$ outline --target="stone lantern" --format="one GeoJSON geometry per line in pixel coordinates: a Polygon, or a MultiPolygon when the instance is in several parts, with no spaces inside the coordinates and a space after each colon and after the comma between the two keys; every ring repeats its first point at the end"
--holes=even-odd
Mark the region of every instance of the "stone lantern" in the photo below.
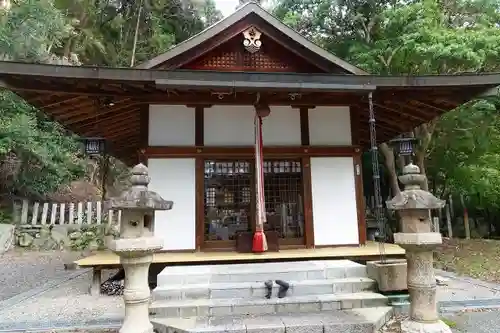
{"type": "Polygon", "coordinates": [[[110,242],[109,248],[120,256],[120,260],[125,272],[124,298],[125,308],[125,319],[119,333],[153,333],[153,327],[149,320],[149,311],[150,291],[148,283],[149,267],[153,258],[153,252],[163,248],[163,240],[154,236],[154,211],[159,210],[171,210],[173,202],[162,199],[158,194],[147,189],[149,182],[147,166],[140,164],[132,168],[131,187],[120,196],[110,199],[108,208],[122,211],[120,231],[120,238],[110,242]]]}
{"type": "Polygon", "coordinates": [[[403,175],[398,178],[405,186],[404,190],[386,203],[388,208],[399,212],[401,224],[401,232],[394,234],[394,242],[406,250],[407,264],[407,284],[410,296],[410,318],[401,324],[402,333],[451,333],[450,328],[439,319],[436,298],[436,282],[433,264],[433,252],[442,241],[441,234],[432,230],[432,224],[430,218],[429,210],[443,208],[446,202],[437,198],[427,191],[422,190],[420,185],[426,180],[425,176],[420,174],[419,167],[411,163],[403,168],[403,175]]]}

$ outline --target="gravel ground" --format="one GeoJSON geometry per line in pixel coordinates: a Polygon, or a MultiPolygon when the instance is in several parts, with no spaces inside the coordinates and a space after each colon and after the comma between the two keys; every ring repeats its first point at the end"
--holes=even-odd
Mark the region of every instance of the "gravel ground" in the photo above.
{"type": "Polygon", "coordinates": [[[16,295],[42,286],[48,282],[63,278],[72,273],[72,271],[68,271],[64,269],[64,264],[69,263],[81,257],[80,252],[63,252],[59,251],[45,252],[41,252],[18,250],[13,250],[0,256],[0,302],[16,295]]]}
{"type": "MultiPolygon", "coordinates": [[[[57,333],[119,333],[118,331],[120,330],[116,329],[70,329],[68,330],[58,330],[57,333]]],[[[31,331],[27,333],[56,333],[52,330],[44,330],[40,331],[31,331]]]]}
{"type": "MultiPolygon", "coordinates": [[[[451,328],[453,333],[498,333],[500,330],[500,313],[495,310],[483,310],[481,311],[460,312],[462,313],[444,315],[443,318],[451,328]]],[[[380,330],[380,333],[402,333],[397,322],[399,322],[406,317],[401,316],[395,316],[385,327],[380,330]]]]}
{"type": "Polygon", "coordinates": [[[453,315],[448,315],[445,317],[457,325],[453,330],[453,332],[460,333],[498,333],[500,330],[500,313],[497,311],[482,311],[478,312],[465,312],[453,315]]]}
{"type": "MultiPolygon", "coordinates": [[[[90,325],[104,324],[105,325],[110,324],[113,320],[118,321],[123,318],[123,301],[121,296],[92,296],[88,294],[88,289],[91,276],[89,272],[82,275],[63,284],[58,287],[21,302],[11,307],[0,310],[0,330],[7,330],[17,328],[38,328],[54,326],[78,326],[84,323],[90,325]]],[[[109,270],[108,274],[114,273],[109,270]]]]}

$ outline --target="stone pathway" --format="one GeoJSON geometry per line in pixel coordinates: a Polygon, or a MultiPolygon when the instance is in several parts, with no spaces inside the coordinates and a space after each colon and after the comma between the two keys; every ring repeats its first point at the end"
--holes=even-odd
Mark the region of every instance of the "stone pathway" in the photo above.
{"type": "Polygon", "coordinates": [[[486,282],[466,277],[457,276],[454,273],[441,271],[437,270],[436,275],[447,279],[446,284],[438,286],[437,294],[437,298],[440,303],[440,306],[448,309],[452,311],[460,310],[461,307],[492,306],[500,306],[500,285],[486,282]]]}

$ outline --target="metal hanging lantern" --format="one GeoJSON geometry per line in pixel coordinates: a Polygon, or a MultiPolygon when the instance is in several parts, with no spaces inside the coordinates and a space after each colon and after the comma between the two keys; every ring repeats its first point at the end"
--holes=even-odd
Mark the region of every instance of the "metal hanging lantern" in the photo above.
{"type": "Polygon", "coordinates": [[[84,145],[85,153],[91,156],[102,155],[106,152],[106,142],[104,138],[98,137],[89,137],[83,139],[84,145]]]}
{"type": "Polygon", "coordinates": [[[413,156],[415,152],[416,145],[418,144],[418,139],[417,139],[413,137],[405,137],[403,138],[399,138],[391,140],[390,143],[394,150],[397,156],[413,156]]]}
{"type": "Polygon", "coordinates": [[[379,245],[380,259],[382,263],[386,262],[385,248],[386,234],[385,229],[386,221],[381,190],[380,177],[380,171],[378,157],[378,148],[376,132],[376,122],[373,99],[373,94],[371,91],[368,95],[369,113],[370,144],[371,148],[373,185],[375,206],[375,217],[378,228],[375,238],[379,245]]]}

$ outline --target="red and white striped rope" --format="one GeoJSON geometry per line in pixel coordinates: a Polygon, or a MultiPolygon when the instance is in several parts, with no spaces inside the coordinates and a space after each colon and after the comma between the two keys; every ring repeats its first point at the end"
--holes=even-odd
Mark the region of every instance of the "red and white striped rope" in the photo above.
{"type": "Polygon", "coordinates": [[[263,148],[262,125],[262,118],[256,113],[255,120],[255,154],[256,170],[256,198],[257,212],[256,229],[258,231],[264,231],[264,223],[266,223],[265,201],[264,192],[264,176],[263,153],[263,148]]]}

